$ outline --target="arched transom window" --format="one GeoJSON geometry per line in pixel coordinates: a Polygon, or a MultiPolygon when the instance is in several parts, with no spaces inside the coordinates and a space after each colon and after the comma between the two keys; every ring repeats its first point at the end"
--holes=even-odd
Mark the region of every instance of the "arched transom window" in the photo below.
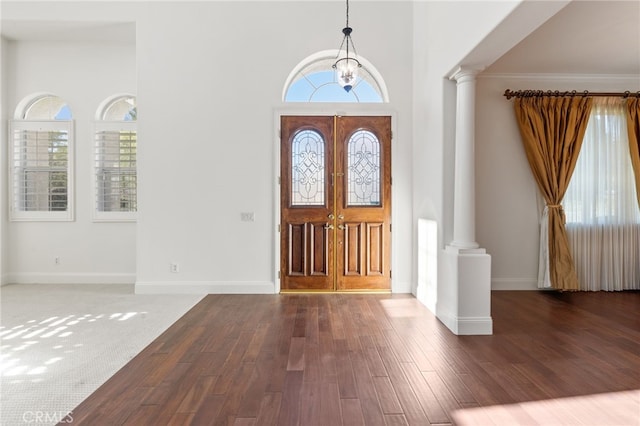
{"type": "Polygon", "coordinates": [[[340,102],[363,103],[377,103],[388,102],[388,95],[382,78],[372,65],[363,58],[359,58],[363,64],[353,88],[348,92],[343,89],[337,81],[333,66],[336,56],[336,51],[323,51],[309,57],[296,66],[290,75],[285,86],[283,97],[284,102],[340,102]]]}

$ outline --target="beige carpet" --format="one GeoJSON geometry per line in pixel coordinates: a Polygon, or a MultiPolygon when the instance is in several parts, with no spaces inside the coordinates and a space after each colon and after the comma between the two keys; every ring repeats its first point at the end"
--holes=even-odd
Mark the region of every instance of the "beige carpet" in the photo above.
{"type": "Polygon", "coordinates": [[[55,424],[62,420],[72,420],[72,410],[96,389],[199,301],[204,295],[135,295],[132,285],[21,285],[0,286],[0,425],[7,426],[33,424],[55,424]]]}

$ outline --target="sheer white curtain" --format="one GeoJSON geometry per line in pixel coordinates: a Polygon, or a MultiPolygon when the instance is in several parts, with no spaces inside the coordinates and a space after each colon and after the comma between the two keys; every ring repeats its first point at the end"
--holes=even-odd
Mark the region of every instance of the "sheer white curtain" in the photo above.
{"type": "Polygon", "coordinates": [[[566,228],[581,290],[597,291],[601,290],[610,291],[640,289],[640,215],[635,190],[635,185],[629,151],[624,105],[621,98],[595,98],[591,115],[576,167],[562,204],[566,215],[566,228]]]}

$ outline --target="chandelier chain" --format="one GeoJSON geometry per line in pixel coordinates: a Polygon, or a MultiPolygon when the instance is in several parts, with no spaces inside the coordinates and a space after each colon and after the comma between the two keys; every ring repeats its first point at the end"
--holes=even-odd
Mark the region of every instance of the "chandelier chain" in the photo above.
{"type": "Polygon", "coordinates": [[[349,27],[349,0],[346,0],[346,27],[349,27]]]}

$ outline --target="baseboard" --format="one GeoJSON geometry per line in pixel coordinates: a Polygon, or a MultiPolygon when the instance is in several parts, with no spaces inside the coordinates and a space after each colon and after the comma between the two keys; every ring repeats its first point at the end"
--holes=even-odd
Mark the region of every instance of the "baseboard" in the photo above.
{"type": "Polygon", "coordinates": [[[538,283],[537,278],[492,278],[491,283],[491,290],[523,290],[525,291],[538,290],[538,283]]]}
{"type": "Polygon", "coordinates": [[[136,274],[100,273],[17,273],[15,274],[7,274],[6,279],[2,284],[135,284],[136,274]]]}
{"type": "Polygon", "coordinates": [[[464,317],[462,318],[457,318],[458,335],[493,335],[493,322],[491,317],[464,317]]]}
{"type": "Polygon", "coordinates": [[[450,331],[457,335],[493,335],[493,322],[491,317],[457,317],[440,309],[436,316],[450,331]]]}
{"type": "Polygon", "coordinates": [[[273,282],[268,282],[250,281],[246,282],[242,281],[235,282],[191,281],[163,281],[143,282],[139,281],[135,283],[135,293],[138,294],[275,294],[275,287],[273,282]]]}

